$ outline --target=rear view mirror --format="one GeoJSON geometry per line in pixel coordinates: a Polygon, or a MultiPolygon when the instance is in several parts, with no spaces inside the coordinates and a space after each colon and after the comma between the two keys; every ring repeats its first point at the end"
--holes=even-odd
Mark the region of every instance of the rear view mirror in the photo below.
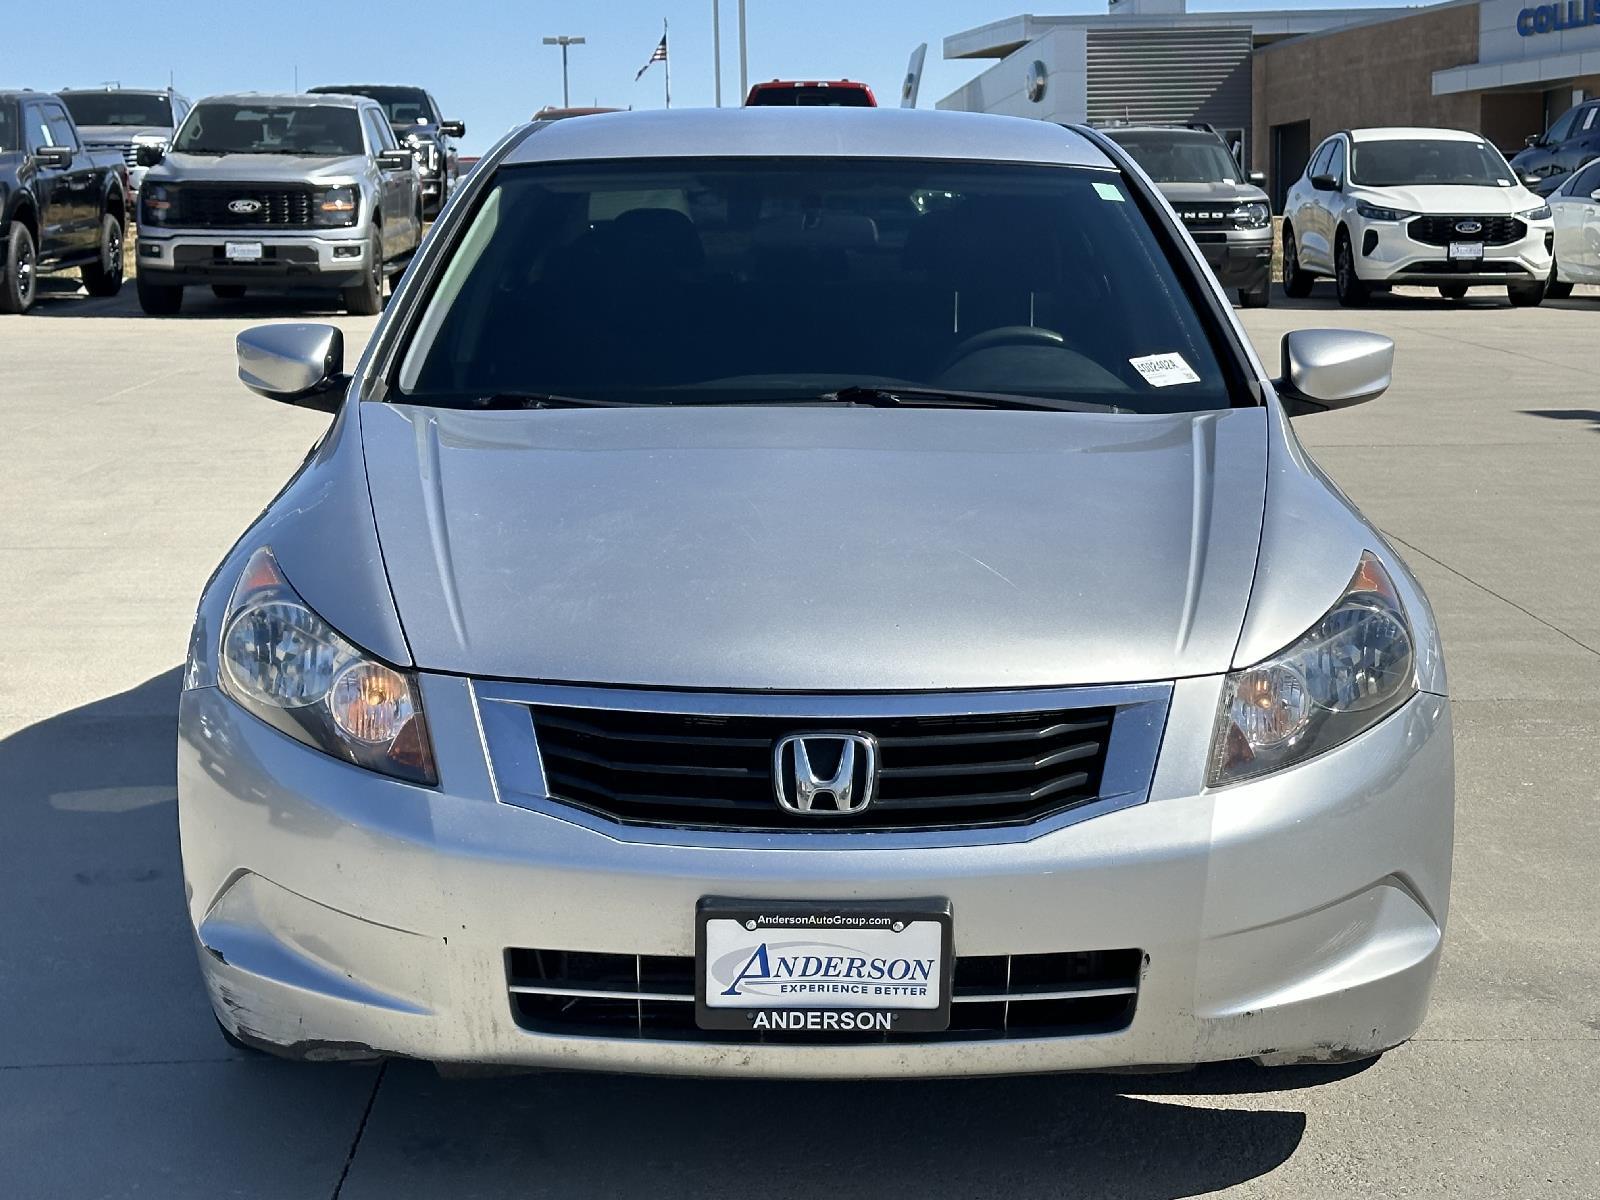
{"type": "Polygon", "coordinates": [[[166,147],[156,144],[137,144],[135,148],[135,164],[142,167],[152,167],[158,165],[166,156],[166,147]]]}
{"type": "Polygon", "coordinates": [[[1273,384],[1290,416],[1348,407],[1374,399],[1388,389],[1392,378],[1394,343],[1390,338],[1374,333],[1335,329],[1308,329],[1287,333],[1282,342],[1282,377],[1273,384]]]}
{"type": "Polygon", "coordinates": [[[1310,181],[1314,189],[1320,191],[1338,191],[1338,183],[1335,177],[1325,172],[1311,177],[1310,181]]]}
{"type": "Polygon", "coordinates": [[[255,326],[239,333],[236,340],[238,375],[245,386],[261,395],[285,403],[327,412],[336,412],[349,379],[343,372],[343,333],[331,325],[298,323],[255,326]]]}
{"type": "Polygon", "coordinates": [[[1266,173],[1262,171],[1250,171],[1247,177],[1249,182],[1254,185],[1264,187],[1266,180],[1266,173]]]}
{"type": "Polygon", "coordinates": [[[62,146],[45,146],[34,151],[32,157],[40,167],[65,169],[69,167],[73,161],[74,153],[70,147],[62,146]]]}
{"type": "Polygon", "coordinates": [[[407,170],[414,164],[414,156],[412,151],[407,149],[381,151],[376,157],[377,166],[382,170],[407,170]]]}
{"type": "Polygon", "coordinates": [[[441,133],[447,136],[459,138],[465,136],[466,128],[463,122],[459,121],[443,121],[440,125],[441,133]]]}

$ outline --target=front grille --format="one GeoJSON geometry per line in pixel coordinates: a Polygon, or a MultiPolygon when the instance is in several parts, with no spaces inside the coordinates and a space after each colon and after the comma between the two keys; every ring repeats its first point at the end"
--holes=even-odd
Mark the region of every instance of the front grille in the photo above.
{"type": "Polygon", "coordinates": [[[515,1022],[528,1031],[558,1035],[708,1042],[825,1044],[1045,1038],[1114,1032],[1128,1027],[1134,1014],[1145,958],[1139,949],[1125,949],[1038,954],[959,956],[954,963],[950,1028],[937,1032],[835,1032],[823,1035],[790,1031],[700,1030],[695,1023],[693,957],[647,956],[536,949],[509,949],[507,955],[508,988],[515,1022]]]}
{"type": "Polygon", "coordinates": [[[165,223],[191,227],[305,227],[312,225],[312,189],[275,187],[256,184],[221,185],[184,184],[176,187],[176,211],[165,223]],[[229,205],[236,201],[253,201],[260,207],[250,212],[230,211],[229,205]]]}
{"type": "Polygon", "coordinates": [[[132,142],[103,142],[85,141],[85,147],[91,150],[118,153],[122,158],[127,168],[137,167],[136,148],[132,142]]]}
{"type": "Polygon", "coordinates": [[[1412,219],[1407,227],[1410,239],[1429,245],[1446,246],[1453,242],[1480,242],[1494,246],[1514,244],[1526,236],[1526,225],[1520,220],[1512,216],[1438,215],[1424,215],[1412,219]],[[1461,223],[1476,223],[1482,228],[1473,232],[1462,232],[1455,227],[1461,223]]]}
{"type": "Polygon", "coordinates": [[[1114,710],[1108,707],[1021,713],[818,719],[756,716],[718,716],[533,705],[532,714],[548,795],[584,809],[625,823],[737,829],[935,829],[1023,823],[1088,803],[1098,797],[1114,710]],[[776,805],[772,773],[775,744],[786,735],[823,731],[865,733],[877,740],[879,768],[876,795],[865,812],[839,816],[793,815],[776,805]]]}

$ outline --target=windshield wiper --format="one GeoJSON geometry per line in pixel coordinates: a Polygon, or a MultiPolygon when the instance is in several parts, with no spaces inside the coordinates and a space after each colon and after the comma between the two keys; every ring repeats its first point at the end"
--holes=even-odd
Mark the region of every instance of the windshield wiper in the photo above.
{"type": "Polygon", "coordinates": [[[911,386],[883,385],[866,386],[852,385],[821,395],[818,399],[883,407],[952,407],[1050,411],[1118,413],[1126,411],[1113,405],[1026,395],[911,386]]]}
{"type": "MultiPolygon", "coordinates": [[[[508,391],[468,398],[459,407],[488,410],[505,409],[546,409],[595,407],[600,408],[639,407],[629,402],[535,392],[508,391]]],[[[425,404],[438,403],[435,399],[418,395],[406,397],[407,402],[425,404]]]]}

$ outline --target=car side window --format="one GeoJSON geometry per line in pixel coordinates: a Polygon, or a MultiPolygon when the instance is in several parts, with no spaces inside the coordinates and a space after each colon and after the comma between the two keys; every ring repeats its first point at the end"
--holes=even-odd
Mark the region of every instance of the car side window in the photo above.
{"type": "Polygon", "coordinates": [[[53,104],[44,106],[44,117],[47,123],[53,145],[68,147],[74,150],[79,149],[73,124],[63,108],[53,104]]]}
{"type": "Polygon", "coordinates": [[[1342,139],[1334,139],[1331,144],[1331,151],[1329,163],[1326,169],[1328,174],[1332,175],[1340,188],[1343,188],[1346,182],[1346,152],[1345,145],[1342,139]]]}
{"type": "Polygon", "coordinates": [[[31,154],[42,148],[53,144],[50,140],[48,128],[37,105],[22,105],[21,121],[24,138],[24,150],[31,154]]]}
{"type": "Polygon", "coordinates": [[[1319,146],[1307,169],[1307,178],[1311,179],[1325,172],[1327,160],[1331,155],[1331,142],[1326,142],[1319,146]]]}
{"type": "Polygon", "coordinates": [[[1595,190],[1600,190],[1600,159],[1596,159],[1581,169],[1566,187],[1566,194],[1583,199],[1589,198],[1595,190]]]}
{"type": "Polygon", "coordinates": [[[386,117],[378,109],[368,109],[366,115],[376,152],[396,149],[398,145],[386,117]]]}
{"type": "Polygon", "coordinates": [[[1546,135],[1546,142],[1558,144],[1566,140],[1572,132],[1581,113],[1581,109],[1572,109],[1560,117],[1550,128],[1546,135]]]}

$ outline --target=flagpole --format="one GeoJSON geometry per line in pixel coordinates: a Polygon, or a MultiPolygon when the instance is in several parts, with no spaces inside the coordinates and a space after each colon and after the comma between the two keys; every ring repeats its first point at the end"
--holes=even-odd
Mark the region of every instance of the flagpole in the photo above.
{"type": "Polygon", "coordinates": [[[663,24],[663,46],[666,51],[663,57],[665,97],[665,107],[670,109],[670,49],[667,44],[668,30],[665,18],[663,24]]]}
{"type": "Polygon", "coordinates": [[[712,0],[714,60],[714,85],[715,107],[722,108],[722,69],[720,39],[720,0],[712,0]]]}
{"type": "Polygon", "coordinates": [[[740,69],[740,93],[737,103],[743,105],[749,89],[748,79],[746,25],[746,0],[738,0],[737,12],[738,22],[738,34],[740,69]]]}

